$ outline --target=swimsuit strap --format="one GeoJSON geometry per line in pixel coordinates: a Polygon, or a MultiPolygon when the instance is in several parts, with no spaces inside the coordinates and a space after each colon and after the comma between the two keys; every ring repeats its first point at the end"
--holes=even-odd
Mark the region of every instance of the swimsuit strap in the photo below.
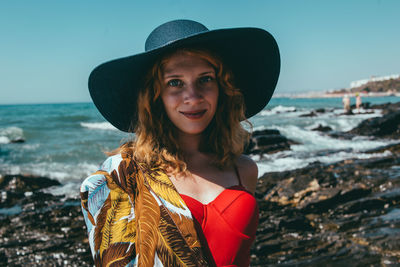
{"type": "Polygon", "coordinates": [[[243,186],[241,182],[240,175],[236,164],[234,162],[234,168],[239,182],[240,187],[241,186],[243,186]]]}

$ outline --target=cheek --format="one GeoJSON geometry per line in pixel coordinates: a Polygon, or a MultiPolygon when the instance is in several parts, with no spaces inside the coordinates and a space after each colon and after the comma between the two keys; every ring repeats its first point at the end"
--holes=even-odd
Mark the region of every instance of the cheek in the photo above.
{"type": "Polygon", "coordinates": [[[216,109],[217,109],[219,94],[218,90],[216,90],[210,97],[210,102],[212,102],[215,110],[216,109]]]}
{"type": "Polygon", "coordinates": [[[166,111],[168,113],[178,105],[179,101],[176,96],[175,96],[168,94],[165,94],[161,95],[161,98],[166,111]]]}

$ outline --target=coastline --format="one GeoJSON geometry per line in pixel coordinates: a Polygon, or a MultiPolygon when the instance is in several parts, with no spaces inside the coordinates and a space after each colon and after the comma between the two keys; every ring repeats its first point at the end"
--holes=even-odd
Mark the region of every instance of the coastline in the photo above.
{"type": "Polygon", "coordinates": [[[359,94],[363,97],[367,98],[372,97],[400,97],[400,93],[394,92],[396,93],[380,92],[382,93],[376,92],[363,93],[347,92],[342,92],[332,93],[323,91],[319,92],[320,91],[315,91],[315,92],[293,93],[280,93],[282,94],[277,93],[275,97],[278,98],[294,98],[292,99],[301,98],[309,99],[330,98],[341,98],[346,95],[350,97],[355,97],[357,93],[358,94],[359,94]]]}
{"type": "MultiPolygon", "coordinates": [[[[376,105],[382,112],[383,116],[365,119],[356,128],[340,133],[327,129],[318,128],[321,135],[332,135],[332,138],[353,140],[362,134],[373,140],[392,139],[396,141],[379,148],[371,149],[363,152],[372,156],[367,158],[350,158],[332,163],[314,162],[304,167],[285,171],[267,172],[260,178],[255,195],[260,209],[260,220],[256,240],[251,251],[251,266],[263,266],[276,264],[317,266],[326,265],[342,266],[351,265],[356,261],[365,265],[400,262],[400,208],[400,143],[398,131],[400,124],[400,103],[390,104],[376,105]],[[388,124],[395,127],[388,129],[383,126],[388,124]]],[[[40,266],[47,265],[89,266],[93,264],[84,225],[77,188],[73,196],[51,194],[63,185],[53,179],[28,175],[5,175],[0,176],[0,244],[0,264],[40,266]]],[[[297,144],[282,135],[276,130],[266,130],[253,135],[255,145],[248,150],[249,155],[268,155],[292,149],[297,144]]],[[[316,110],[305,116],[323,112],[316,110]]]]}

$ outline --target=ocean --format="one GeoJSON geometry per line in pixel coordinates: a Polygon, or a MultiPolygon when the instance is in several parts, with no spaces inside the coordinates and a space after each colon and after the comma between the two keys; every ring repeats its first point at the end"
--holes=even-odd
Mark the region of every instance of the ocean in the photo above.
{"type": "MultiPolygon", "coordinates": [[[[132,138],[132,134],[122,133],[104,120],[92,103],[70,103],[62,104],[0,105],[0,174],[30,174],[54,178],[64,185],[52,193],[76,197],[79,191],[80,184],[86,176],[95,171],[106,158],[105,151],[110,151],[118,147],[122,143],[132,138]],[[12,143],[18,139],[25,139],[23,143],[12,143]]],[[[250,120],[254,130],[271,129],[278,129],[282,135],[299,143],[291,146],[291,150],[268,155],[253,157],[259,168],[259,175],[269,172],[289,170],[304,167],[315,161],[330,163],[351,158],[367,158],[384,156],[384,154],[368,154],[363,152],[370,149],[393,143],[393,140],[371,140],[366,137],[357,137],[351,140],[344,140],[336,139],[312,130],[319,125],[331,127],[334,131],[347,131],[358,125],[363,120],[381,115],[380,110],[363,110],[351,116],[344,115],[341,98],[273,98],[265,109],[250,120]],[[326,112],[314,117],[299,117],[319,108],[325,108],[326,112]]],[[[400,97],[364,97],[362,101],[377,104],[389,102],[400,102],[400,97]]]]}

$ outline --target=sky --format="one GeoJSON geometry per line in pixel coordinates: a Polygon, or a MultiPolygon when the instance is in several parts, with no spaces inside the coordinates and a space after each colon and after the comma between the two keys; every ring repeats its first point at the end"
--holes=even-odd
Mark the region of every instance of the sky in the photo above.
{"type": "Polygon", "coordinates": [[[145,39],[154,28],[165,22],[176,19],[192,19],[200,22],[210,29],[242,27],[258,27],[269,31],[276,39],[280,49],[281,59],[281,73],[275,94],[298,93],[346,88],[355,80],[400,73],[400,1],[396,0],[245,0],[241,1],[231,0],[147,0],[113,1],[93,0],[45,1],[1,0],[0,8],[0,104],[80,102],[91,102],[87,87],[87,78],[94,67],[106,61],[143,52],[145,39]]]}

